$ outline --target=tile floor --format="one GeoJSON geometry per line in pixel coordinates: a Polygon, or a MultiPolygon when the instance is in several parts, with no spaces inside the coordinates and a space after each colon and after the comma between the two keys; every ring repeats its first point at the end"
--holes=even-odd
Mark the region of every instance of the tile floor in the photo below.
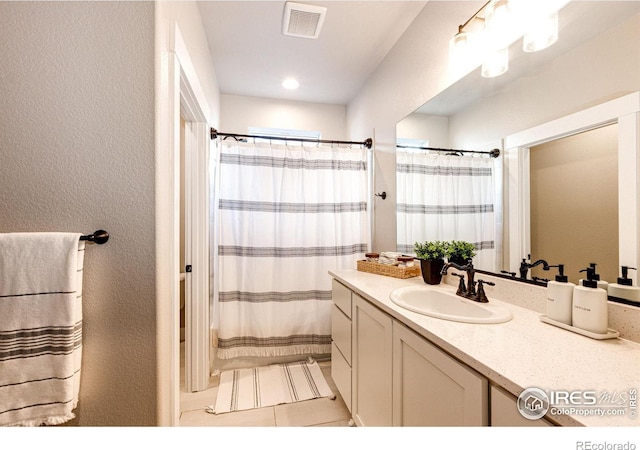
{"type": "Polygon", "coordinates": [[[184,370],[181,366],[181,383],[180,404],[181,412],[179,426],[184,427],[304,427],[308,426],[341,427],[349,426],[350,414],[331,377],[331,361],[318,361],[327,382],[336,396],[335,400],[324,398],[282,405],[216,415],[205,412],[206,405],[215,405],[219,376],[211,377],[208,389],[204,391],[190,393],[184,391],[184,370]]]}

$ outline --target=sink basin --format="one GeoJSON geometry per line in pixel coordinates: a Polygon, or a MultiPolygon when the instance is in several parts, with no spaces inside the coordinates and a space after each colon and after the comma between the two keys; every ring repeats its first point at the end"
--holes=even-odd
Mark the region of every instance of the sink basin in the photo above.
{"type": "Polygon", "coordinates": [[[406,309],[425,315],[446,320],[469,323],[502,323],[511,320],[512,314],[506,307],[489,303],[480,303],[457,296],[453,290],[434,286],[410,286],[393,290],[390,295],[390,299],[396,304],[406,309]]]}

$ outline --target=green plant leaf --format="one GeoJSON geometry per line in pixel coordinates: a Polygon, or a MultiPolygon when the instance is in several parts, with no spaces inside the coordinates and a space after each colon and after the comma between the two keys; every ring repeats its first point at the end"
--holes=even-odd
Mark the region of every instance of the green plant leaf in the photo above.
{"type": "Polygon", "coordinates": [[[441,241],[426,241],[422,243],[418,242],[414,243],[414,249],[417,257],[421,259],[442,259],[446,257],[448,253],[448,243],[441,241]]]}

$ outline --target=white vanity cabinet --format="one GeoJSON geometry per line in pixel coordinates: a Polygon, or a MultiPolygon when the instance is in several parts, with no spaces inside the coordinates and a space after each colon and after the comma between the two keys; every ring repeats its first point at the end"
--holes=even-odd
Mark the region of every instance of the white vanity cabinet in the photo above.
{"type": "Polygon", "coordinates": [[[473,370],[451,357],[424,338],[398,322],[394,320],[393,325],[393,426],[488,426],[488,380],[473,370]]]}
{"type": "Polygon", "coordinates": [[[332,331],[332,356],[331,375],[348,409],[352,411],[352,328],[351,324],[352,310],[352,292],[347,288],[334,279],[332,281],[332,298],[333,302],[331,315],[332,331]]]}
{"type": "Polygon", "coordinates": [[[450,356],[428,341],[334,279],[333,290],[334,303],[332,315],[332,375],[342,396],[349,407],[356,425],[361,426],[476,426],[488,425],[488,380],[450,356]],[[343,313],[347,300],[350,306],[350,317],[343,313]],[[350,327],[351,339],[346,339],[345,332],[350,327]],[[352,377],[347,380],[347,373],[352,377]]]}
{"type": "Polygon", "coordinates": [[[499,387],[492,385],[490,389],[491,405],[491,426],[506,427],[529,427],[554,426],[554,424],[544,418],[533,420],[526,419],[520,414],[517,408],[517,398],[499,387]]]}
{"type": "Polygon", "coordinates": [[[353,302],[352,340],[353,344],[352,363],[352,378],[353,382],[352,411],[353,418],[357,426],[392,426],[392,318],[354,293],[352,296],[353,302]]]}

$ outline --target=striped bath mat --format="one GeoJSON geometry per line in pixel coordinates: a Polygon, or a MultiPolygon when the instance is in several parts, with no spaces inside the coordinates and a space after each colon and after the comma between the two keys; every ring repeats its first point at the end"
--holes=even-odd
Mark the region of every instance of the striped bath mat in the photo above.
{"type": "Polygon", "coordinates": [[[258,408],[324,397],[336,399],[323,376],[321,370],[316,361],[310,358],[308,361],[274,365],[256,368],[231,370],[222,372],[215,407],[207,407],[207,412],[215,414],[258,408]]]}

